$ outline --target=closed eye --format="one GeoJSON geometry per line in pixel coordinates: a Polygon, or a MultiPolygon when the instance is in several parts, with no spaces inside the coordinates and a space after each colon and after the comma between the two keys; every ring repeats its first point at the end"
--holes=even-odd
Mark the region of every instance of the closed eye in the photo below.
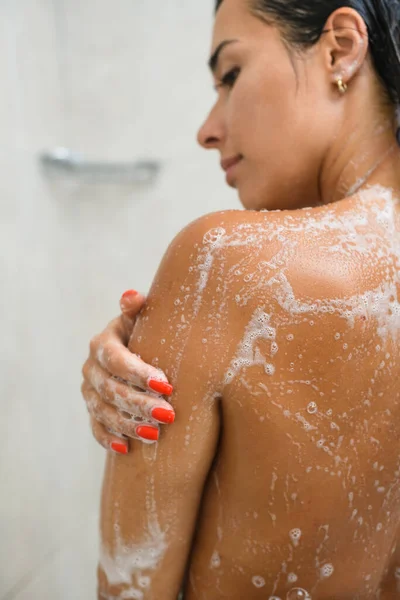
{"type": "Polygon", "coordinates": [[[215,87],[216,91],[218,88],[225,87],[232,88],[240,72],[239,68],[236,67],[231,70],[223,77],[221,79],[221,83],[215,87]]]}

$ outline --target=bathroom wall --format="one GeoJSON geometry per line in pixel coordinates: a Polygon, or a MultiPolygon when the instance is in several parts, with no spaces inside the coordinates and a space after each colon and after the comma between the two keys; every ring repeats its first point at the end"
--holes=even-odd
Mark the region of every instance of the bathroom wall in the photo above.
{"type": "Polygon", "coordinates": [[[132,287],[146,293],[167,245],[182,227],[204,213],[240,207],[236,192],[226,187],[217,152],[204,152],[196,143],[196,132],[216,98],[206,64],[211,49],[213,0],[174,0],[158,3],[135,0],[4,0],[0,4],[0,135],[0,260],[1,302],[0,387],[1,397],[0,448],[0,600],[86,600],[95,598],[99,501],[105,450],[96,443],[89,428],[89,417],[80,392],[82,366],[88,354],[89,340],[119,313],[119,296],[132,287]],[[143,160],[159,160],[162,168],[153,183],[137,184],[116,181],[86,182],[80,175],[43,169],[40,154],[62,146],[104,164],[143,160]]]}

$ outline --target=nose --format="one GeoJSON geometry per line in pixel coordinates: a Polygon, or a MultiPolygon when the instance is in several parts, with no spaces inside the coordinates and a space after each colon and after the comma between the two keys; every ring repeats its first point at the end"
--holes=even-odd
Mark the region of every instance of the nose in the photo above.
{"type": "Polygon", "coordinates": [[[225,132],[222,120],[218,115],[215,107],[211,111],[203,124],[200,128],[197,135],[197,140],[200,146],[201,146],[205,149],[216,149],[221,148],[224,141],[225,132]]]}

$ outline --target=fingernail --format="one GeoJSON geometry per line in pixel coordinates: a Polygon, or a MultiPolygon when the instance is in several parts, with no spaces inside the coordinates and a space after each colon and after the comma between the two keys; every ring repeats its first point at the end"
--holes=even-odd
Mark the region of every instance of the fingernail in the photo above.
{"type": "Polygon", "coordinates": [[[159,407],[155,408],[154,408],[151,414],[153,418],[163,423],[168,424],[173,423],[175,419],[175,415],[173,411],[164,408],[159,407]]]}
{"type": "Polygon", "coordinates": [[[118,453],[126,455],[128,451],[127,446],[124,444],[120,442],[112,442],[111,445],[112,450],[113,450],[118,453]]]}
{"type": "Polygon", "coordinates": [[[136,431],[137,435],[145,439],[156,441],[154,440],[158,440],[159,436],[159,432],[156,428],[145,426],[140,426],[135,429],[137,430],[136,431]]]}
{"type": "Polygon", "coordinates": [[[168,383],[167,383],[153,379],[149,379],[148,386],[153,390],[164,395],[171,395],[173,390],[173,386],[168,383]]]}
{"type": "Polygon", "coordinates": [[[137,291],[133,290],[128,290],[122,295],[121,300],[121,301],[124,299],[129,299],[137,295],[138,293],[137,291]]]}

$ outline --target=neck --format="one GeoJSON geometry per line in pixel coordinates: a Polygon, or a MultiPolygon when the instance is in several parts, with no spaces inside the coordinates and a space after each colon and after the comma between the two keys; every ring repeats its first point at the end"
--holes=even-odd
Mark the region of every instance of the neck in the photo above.
{"type": "Polygon", "coordinates": [[[396,127],[392,115],[385,118],[372,116],[367,127],[365,125],[366,119],[362,119],[362,124],[354,127],[354,123],[360,123],[361,119],[351,118],[345,128],[346,133],[337,137],[328,152],[322,168],[320,180],[320,191],[321,205],[333,203],[355,194],[368,186],[379,184],[383,186],[392,187],[400,191],[400,149],[395,136],[396,127]]]}

